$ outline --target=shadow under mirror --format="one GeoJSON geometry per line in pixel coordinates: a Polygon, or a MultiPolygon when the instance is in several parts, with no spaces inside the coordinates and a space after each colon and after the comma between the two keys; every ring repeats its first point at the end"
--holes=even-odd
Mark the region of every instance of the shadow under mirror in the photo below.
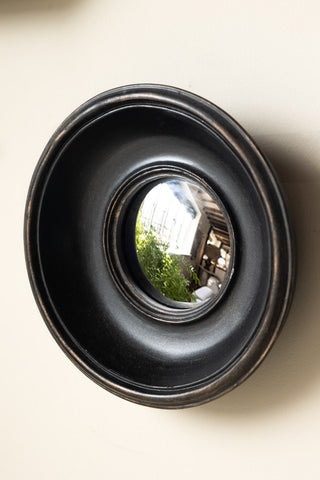
{"type": "Polygon", "coordinates": [[[189,181],[174,179],[159,183],[148,191],[141,204],[138,212],[136,224],[136,249],[139,261],[143,271],[150,283],[165,297],[171,300],[188,303],[193,306],[218,296],[225,287],[229,280],[232,272],[231,252],[232,244],[226,217],[217,203],[201,186],[189,181]]]}
{"type": "Polygon", "coordinates": [[[197,420],[202,416],[204,421],[227,415],[233,422],[237,418],[247,422],[250,417],[265,417],[267,413],[273,416],[305,402],[314,395],[320,384],[319,365],[320,356],[319,343],[320,331],[319,314],[320,302],[318,293],[319,287],[320,256],[318,252],[320,225],[320,191],[319,187],[320,171],[317,165],[317,141],[312,137],[308,139],[308,149],[312,145],[314,154],[305,149],[306,137],[299,135],[286,134],[275,138],[267,136],[258,137],[257,140],[272,163],[282,182],[293,219],[293,224],[300,226],[296,230],[297,259],[299,259],[297,281],[293,303],[288,319],[270,355],[250,379],[227,395],[191,411],[197,420]],[[304,159],[302,168],[300,160],[304,159]]]}

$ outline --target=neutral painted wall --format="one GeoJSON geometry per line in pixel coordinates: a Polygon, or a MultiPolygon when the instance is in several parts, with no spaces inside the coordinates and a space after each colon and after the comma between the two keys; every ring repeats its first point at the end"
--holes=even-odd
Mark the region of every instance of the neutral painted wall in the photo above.
{"type": "Polygon", "coordinates": [[[207,478],[261,480],[320,478],[319,446],[320,414],[320,268],[319,264],[320,228],[320,117],[319,2],[315,0],[224,0],[183,0],[0,0],[0,36],[1,68],[0,110],[1,326],[1,446],[0,477],[5,480],[18,479],[35,480],[125,478],[140,479],[207,478]],[[242,386],[220,399],[205,406],[181,411],[163,411],[141,407],[118,399],[97,386],[76,369],[57,346],[43,323],[32,296],[24,265],[22,233],[24,203],[32,171],[48,139],[60,122],[81,103],[97,93],[112,87],[136,82],[152,82],[170,84],[191,90],[213,101],[230,113],[250,132],[269,157],[279,174],[288,195],[296,225],[299,254],[298,280],[294,303],[286,325],[272,352],[254,375],[242,386]]]}

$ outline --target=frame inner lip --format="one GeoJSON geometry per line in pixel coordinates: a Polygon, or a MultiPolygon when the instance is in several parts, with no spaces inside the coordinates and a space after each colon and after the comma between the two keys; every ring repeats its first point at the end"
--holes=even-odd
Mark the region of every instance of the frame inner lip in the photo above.
{"type": "Polygon", "coordinates": [[[138,311],[154,319],[171,323],[183,323],[198,320],[215,307],[225,295],[234,272],[236,249],[234,233],[231,220],[225,207],[217,193],[201,178],[191,171],[185,168],[165,165],[143,168],[130,177],[118,188],[108,206],[104,224],[103,241],[105,257],[108,268],[119,290],[138,311]],[[188,181],[201,186],[214,200],[218,205],[224,216],[228,229],[231,251],[229,268],[225,279],[219,293],[212,298],[205,301],[200,304],[190,305],[183,302],[179,302],[164,298],[145,276],[145,288],[135,280],[135,276],[128,266],[128,261],[119,244],[124,233],[123,217],[131,216],[136,222],[136,213],[132,207],[133,198],[142,194],[161,182],[173,178],[188,181]]]}

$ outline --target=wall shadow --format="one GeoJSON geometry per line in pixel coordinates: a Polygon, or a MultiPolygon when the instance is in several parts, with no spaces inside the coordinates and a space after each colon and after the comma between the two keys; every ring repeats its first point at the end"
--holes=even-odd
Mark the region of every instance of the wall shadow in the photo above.
{"type": "Polygon", "coordinates": [[[316,147],[306,152],[306,138],[295,135],[295,142],[290,142],[290,136],[279,137],[278,142],[272,137],[256,137],[256,141],[270,160],[278,175],[288,200],[288,205],[292,215],[296,234],[298,267],[296,288],[292,306],[285,325],[271,352],[252,376],[239,387],[222,397],[206,405],[193,409],[193,415],[219,417],[226,415],[234,420],[244,418],[248,419],[278,412],[305,400],[305,395],[312,395],[312,389],[320,383],[320,350],[319,346],[320,332],[319,314],[320,310],[320,297],[319,293],[320,277],[320,168],[316,147]]]}
{"type": "Polygon", "coordinates": [[[13,15],[18,16],[33,13],[51,11],[55,11],[59,10],[68,9],[84,2],[84,0],[0,0],[0,15],[13,15]]]}

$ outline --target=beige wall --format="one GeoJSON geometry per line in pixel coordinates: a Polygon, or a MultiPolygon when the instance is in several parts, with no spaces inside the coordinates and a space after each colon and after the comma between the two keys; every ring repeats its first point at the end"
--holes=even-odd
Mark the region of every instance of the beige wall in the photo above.
{"type": "Polygon", "coordinates": [[[0,0],[1,89],[0,93],[1,251],[1,381],[0,478],[34,480],[127,478],[143,480],[180,478],[184,480],[211,478],[233,480],[319,479],[320,383],[320,268],[319,264],[320,228],[320,59],[319,1],[315,0],[224,0],[184,0],[0,0]],[[296,224],[300,259],[296,296],[287,324],[267,360],[245,384],[222,398],[205,406],[181,411],[163,411],[136,406],[119,399],[99,388],[76,369],[57,346],[44,325],[31,294],[24,265],[22,230],[24,203],[31,174],[45,144],[56,127],[78,105],[100,91],[135,82],[155,82],[175,85],[195,92],[213,101],[233,115],[253,136],[269,156],[280,176],[288,195],[296,224]]]}

